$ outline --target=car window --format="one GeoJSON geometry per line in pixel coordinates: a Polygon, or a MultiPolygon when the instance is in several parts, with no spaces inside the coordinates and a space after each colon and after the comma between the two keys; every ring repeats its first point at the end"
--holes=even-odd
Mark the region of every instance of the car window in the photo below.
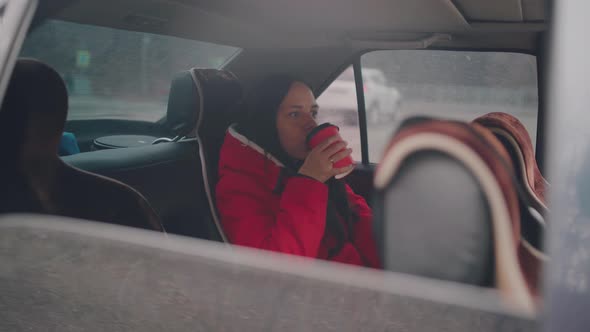
{"type": "Polygon", "coordinates": [[[382,85],[386,84],[386,80],[382,72],[373,70],[366,69],[363,73],[363,83],[365,84],[369,83],[380,84],[382,85]]]}
{"type": "Polygon", "coordinates": [[[354,76],[354,72],[352,67],[348,67],[345,71],[341,73],[339,77],[337,79],[344,81],[349,81],[354,82],[355,78],[354,76]]]}
{"type": "Polygon", "coordinates": [[[385,78],[381,75],[375,75],[374,81],[376,81],[374,82],[378,84],[385,85],[386,83],[386,82],[385,78]]]}
{"type": "Polygon", "coordinates": [[[361,161],[361,155],[360,132],[359,128],[357,98],[354,72],[352,66],[345,69],[317,99],[320,109],[318,117],[318,123],[330,122],[336,125],[340,128],[340,134],[349,144],[353,151],[352,156],[355,161],[361,161]]]}
{"type": "Polygon", "coordinates": [[[122,119],[155,122],[165,115],[170,83],[173,77],[180,71],[194,67],[219,68],[239,52],[239,48],[167,36],[86,25],[54,20],[50,20],[30,33],[23,46],[20,56],[37,58],[55,68],[62,76],[66,83],[70,97],[68,120],[89,119],[122,119]]]}
{"type": "Polygon", "coordinates": [[[368,127],[369,160],[376,163],[380,160],[383,150],[393,131],[403,118],[414,115],[423,115],[468,121],[490,112],[505,112],[517,117],[527,128],[534,144],[536,137],[538,102],[536,58],[532,55],[516,53],[407,50],[372,51],[361,57],[363,76],[365,72],[377,73],[375,77],[384,76],[384,81],[369,87],[365,84],[364,93],[368,127]]]}

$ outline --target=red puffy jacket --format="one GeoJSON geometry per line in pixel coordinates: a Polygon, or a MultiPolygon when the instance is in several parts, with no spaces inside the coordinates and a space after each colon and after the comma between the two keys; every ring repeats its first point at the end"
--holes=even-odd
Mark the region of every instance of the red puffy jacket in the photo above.
{"type": "Polygon", "coordinates": [[[216,188],[216,198],[222,224],[230,242],[234,244],[291,254],[377,268],[380,266],[371,226],[372,212],[363,198],[346,186],[351,207],[360,218],[353,226],[353,233],[338,253],[328,259],[328,251],[337,245],[335,236],[325,233],[328,190],[326,185],[313,179],[301,176],[292,176],[284,178],[284,190],[279,194],[274,193],[282,166],[280,162],[264,152],[264,150],[230,127],[221,150],[219,166],[219,181],[216,188]]]}

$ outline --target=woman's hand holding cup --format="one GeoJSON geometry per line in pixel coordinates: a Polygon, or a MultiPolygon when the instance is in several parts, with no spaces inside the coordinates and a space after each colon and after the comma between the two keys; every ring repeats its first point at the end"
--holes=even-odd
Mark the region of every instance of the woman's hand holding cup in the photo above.
{"type": "Polygon", "coordinates": [[[299,173],[317,180],[324,183],[332,177],[341,178],[349,174],[354,168],[354,162],[351,156],[352,149],[347,148],[347,142],[343,141],[338,132],[338,127],[326,123],[316,128],[309,135],[307,140],[308,146],[311,150],[300,169],[299,173]]]}

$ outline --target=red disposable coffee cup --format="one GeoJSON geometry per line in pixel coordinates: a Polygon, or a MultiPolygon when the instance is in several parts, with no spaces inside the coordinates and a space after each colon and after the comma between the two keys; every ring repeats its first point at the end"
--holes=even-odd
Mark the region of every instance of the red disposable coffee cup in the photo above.
{"type": "MultiPolygon", "coordinates": [[[[334,136],[338,136],[340,142],[342,139],[339,133],[339,127],[329,123],[325,123],[313,129],[308,135],[306,141],[307,145],[310,150],[314,148],[327,139],[334,136]]],[[[343,168],[353,164],[355,162],[350,155],[343,159],[335,162],[333,166],[336,168],[343,168]]],[[[336,178],[341,179],[349,174],[353,170],[349,171],[349,172],[337,175],[336,178]]],[[[345,150],[347,148],[343,148],[341,151],[345,150]]],[[[337,142],[333,143],[336,144],[337,142]]]]}

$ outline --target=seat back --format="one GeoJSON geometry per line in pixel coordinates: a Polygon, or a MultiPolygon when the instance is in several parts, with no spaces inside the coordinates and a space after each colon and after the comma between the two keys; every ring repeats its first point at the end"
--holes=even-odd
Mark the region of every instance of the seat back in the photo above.
{"type": "Polygon", "coordinates": [[[212,225],[200,168],[201,164],[198,155],[198,145],[195,138],[175,142],[165,143],[134,148],[109,149],[82,153],[61,158],[67,163],[72,166],[118,180],[130,186],[144,195],[159,215],[167,232],[192,237],[207,239],[214,239],[217,232],[212,225]]]}
{"type": "Polygon", "coordinates": [[[530,198],[531,204],[540,209],[547,210],[547,202],[546,197],[549,184],[542,175],[540,171],[535,158],[534,147],[525,126],[515,117],[509,114],[500,112],[495,112],[476,118],[473,122],[481,125],[492,131],[504,146],[509,153],[516,168],[516,174],[521,184],[530,198]]]}
{"type": "Polygon", "coordinates": [[[242,88],[237,78],[231,73],[227,71],[214,69],[203,69],[193,68],[179,74],[172,83],[168,105],[168,121],[182,117],[194,122],[190,129],[188,125],[179,126],[187,137],[195,137],[198,143],[198,156],[201,163],[201,170],[209,214],[216,229],[215,239],[220,241],[227,242],[226,238],[220,223],[215,204],[215,185],[217,181],[217,169],[219,161],[219,153],[227,128],[235,121],[238,115],[239,105],[242,95],[242,88]]]}
{"type": "Polygon", "coordinates": [[[6,154],[6,161],[3,166],[1,193],[0,212],[39,212],[119,224],[150,229],[162,230],[159,218],[142,195],[128,186],[114,180],[68,166],[58,157],[58,149],[67,115],[68,99],[65,85],[59,74],[47,65],[32,59],[21,59],[17,62],[0,111],[0,141],[6,154]]]}
{"type": "Polygon", "coordinates": [[[483,126],[490,130],[503,145],[508,152],[515,167],[518,184],[522,192],[523,199],[521,208],[531,210],[531,219],[523,223],[523,236],[526,238],[531,249],[542,255],[546,252],[545,247],[542,242],[546,226],[544,217],[548,212],[546,196],[549,184],[542,175],[540,171],[535,158],[534,149],[528,133],[525,127],[518,119],[511,115],[504,113],[497,112],[487,114],[474,120],[473,122],[483,126]]]}
{"type": "Polygon", "coordinates": [[[523,213],[521,221],[522,243],[523,247],[519,254],[523,263],[527,265],[524,270],[528,280],[535,285],[531,287],[537,291],[541,288],[539,276],[541,274],[542,262],[549,261],[546,252],[546,245],[542,242],[547,228],[545,217],[548,213],[547,202],[547,192],[549,184],[541,173],[537,164],[534,151],[534,147],[526,128],[517,118],[509,114],[500,112],[493,112],[477,118],[472,122],[488,128],[501,143],[509,154],[515,168],[515,174],[521,199],[520,204],[521,210],[530,212],[523,213]]]}
{"type": "Polygon", "coordinates": [[[197,109],[196,126],[189,136],[195,136],[199,144],[199,154],[205,190],[211,215],[218,231],[219,241],[228,242],[222,228],[215,203],[215,188],[217,181],[219,154],[227,128],[235,121],[239,111],[242,94],[242,88],[237,78],[231,73],[227,71],[211,69],[198,69],[194,68],[183,74],[182,82],[189,84],[194,88],[183,87],[183,91],[189,94],[183,97],[197,101],[196,105],[197,109]],[[190,76],[190,81],[185,78],[190,76]]]}
{"type": "Polygon", "coordinates": [[[449,121],[422,119],[407,120],[394,136],[375,173],[376,198],[375,210],[378,226],[377,235],[385,269],[487,287],[495,287],[509,300],[527,310],[533,310],[531,284],[523,271],[523,264],[520,259],[521,242],[519,197],[514,181],[514,171],[508,153],[494,135],[482,126],[449,121]]]}
{"type": "Polygon", "coordinates": [[[72,165],[120,180],[138,190],[148,198],[162,218],[163,224],[168,232],[187,236],[219,241],[223,239],[217,224],[214,203],[210,199],[210,187],[208,179],[216,177],[217,166],[217,157],[215,151],[219,150],[225,130],[229,124],[231,116],[227,114],[240,95],[241,91],[236,79],[230,73],[211,69],[194,69],[181,72],[172,81],[168,104],[166,126],[178,137],[172,142],[136,148],[103,150],[66,157],[63,159],[72,165]],[[202,129],[197,137],[197,124],[202,129]]]}

